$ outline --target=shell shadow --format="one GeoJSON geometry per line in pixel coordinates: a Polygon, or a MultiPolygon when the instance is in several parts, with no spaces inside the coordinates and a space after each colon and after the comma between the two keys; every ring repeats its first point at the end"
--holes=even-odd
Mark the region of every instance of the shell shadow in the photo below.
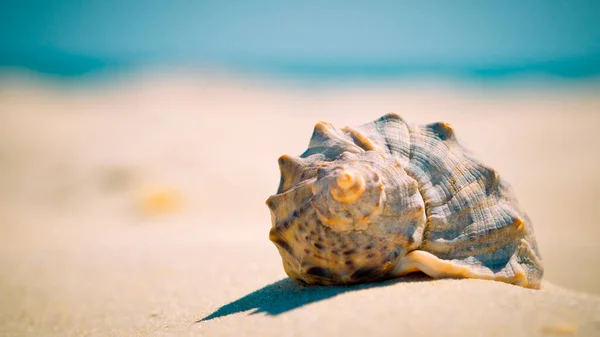
{"type": "Polygon", "coordinates": [[[198,323],[229,315],[254,309],[249,315],[264,313],[269,316],[275,316],[303,306],[312,303],[331,298],[346,292],[356,291],[370,288],[391,286],[398,283],[430,281],[432,279],[424,274],[418,273],[406,276],[381,282],[344,286],[312,286],[287,278],[282,279],[266,286],[228,304],[224,305],[211,314],[195,322],[198,323]]]}

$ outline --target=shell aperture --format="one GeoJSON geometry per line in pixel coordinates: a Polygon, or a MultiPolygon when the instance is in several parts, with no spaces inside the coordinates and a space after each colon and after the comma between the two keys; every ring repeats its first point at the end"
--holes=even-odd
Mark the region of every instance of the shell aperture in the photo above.
{"type": "Polygon", "coordinates": [[[388,114],[372,122],[353,128],[337,128],[326,122],[317,122],[307,150],[300,157],[282,156],[279,160],[281,179],[277,193],[266,200],[272,215],[271,241],[275,243],[282,257],[284,269],[290,277],[312,284],[347,284],[382,280],[420,271],[433,277],[474,278],[495,280],[538,289],[544,272],[530,220],[520,208],[509,187],[495,171],[476,160],[458,143],[451,127],[446,123],[411,125],[395,114],[388,114]]]}

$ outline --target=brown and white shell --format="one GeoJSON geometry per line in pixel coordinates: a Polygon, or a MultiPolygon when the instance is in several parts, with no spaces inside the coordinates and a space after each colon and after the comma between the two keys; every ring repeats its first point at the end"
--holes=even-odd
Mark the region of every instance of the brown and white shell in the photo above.
{"type": "Polygon", "coordinates": [[[543,272],[541,261],[530,220],[519,207],[509,187],[494,170],[473,159],[457,141],[452,128],[446,123],[411,125],[395,114],[388,114],[372,122],[353,128],[347,127],[339,129],[326,122],[317,122],[307,150],[300,157],[283,156],[279,158],[281,178],[277,193],[266,200],[272,215],[270,239],[279,249],[285,271],[290,277],[311,284],[347,284],[382,280],[420,271],[432,277],[473,278],[495,280],[532,288],[539,288],[543,272]]]}

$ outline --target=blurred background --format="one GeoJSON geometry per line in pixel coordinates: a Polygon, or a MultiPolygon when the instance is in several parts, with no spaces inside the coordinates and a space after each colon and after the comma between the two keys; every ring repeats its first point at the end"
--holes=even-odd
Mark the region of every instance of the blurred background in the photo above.
{"type": "MultiPolygon", "coordinates": [[[[532,218],[550,282],[578,291],[600,294],[600,244],[600,150],[597,130],[600,123],[600,1],[310,1],[296,2],[261,0],[257,1],[6,1],[0,3],[0,290],[5,298],[2,312],[15,322],[60,303],[69,312],[101,309],[103,301],[125,292],[139,304],[169,296],[191,278],[196,289],[208,280],[248,278],[239,270],[223,276],[221,266],[259,254],[242,265],[259,273],[269,269],[284,276],[276,250],[266,238],[271,224],[265,200],[276,191],[279,180],[277,158],[284,153],[298,155],[304,151],[316,121],[327,120],[338,126],[363,124],[393,110],[413,123],[450,122],[460,138],[483,162],[495,167],[512,184],[519,200],[532,218]],[[73,305],[84,293],[91,301],[86,310],[73,305]],[[13,307],[20,307],[26,314],[13,316],[13,307]]],[[[260,288],[266,280],[247,281],[260,288]]]]}
{"type": "Polygon", "coordinates": [[[5,67],[27,68],[34,71],[62,76],[74,76],[106,70],[126,71],[134,68],[164,66],[188,66],[207,69],[217,68],[283,76],[396,78],[402,76],[468,77],[487,78],[537,74],[567,78],[582,78],[596,75],[600,69],[599,16],[600,6],[596,1],[505,1],[501,3],[490,1],[458,1],[448,4],[444,1],[305,1],[300,4],[265,0],[250,3],[245,1],[173,1],[168,4],[158,1],[80,1],[3,1],[0,19],[1,49],[0,64],[5,67]]]}

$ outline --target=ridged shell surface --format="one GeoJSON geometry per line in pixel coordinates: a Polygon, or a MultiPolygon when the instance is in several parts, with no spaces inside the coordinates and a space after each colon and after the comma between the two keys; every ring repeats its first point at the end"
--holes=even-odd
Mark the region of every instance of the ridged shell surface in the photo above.
{"type": "Polygon", "coordinates": [[[530,220],[520,208],[509,187],[494,170],[474,159],[457,141],[452,128],[446,123],[411,125],[395,114],[388,114],[372,122],[353,128],[347,127],[340,129],[326,122],[317,122],[307,150],[298,157],[283,155],[279,160],[281,179],[277,193],[266,200],[272,215],[270,239],[279,249],[285,271],[290,277],[311,284],[347,284],[382,280],[420,271],[433,277],[476,278],[500,281],[531,288],[539,288],[543,272],[541,261],[530,220]]]}

